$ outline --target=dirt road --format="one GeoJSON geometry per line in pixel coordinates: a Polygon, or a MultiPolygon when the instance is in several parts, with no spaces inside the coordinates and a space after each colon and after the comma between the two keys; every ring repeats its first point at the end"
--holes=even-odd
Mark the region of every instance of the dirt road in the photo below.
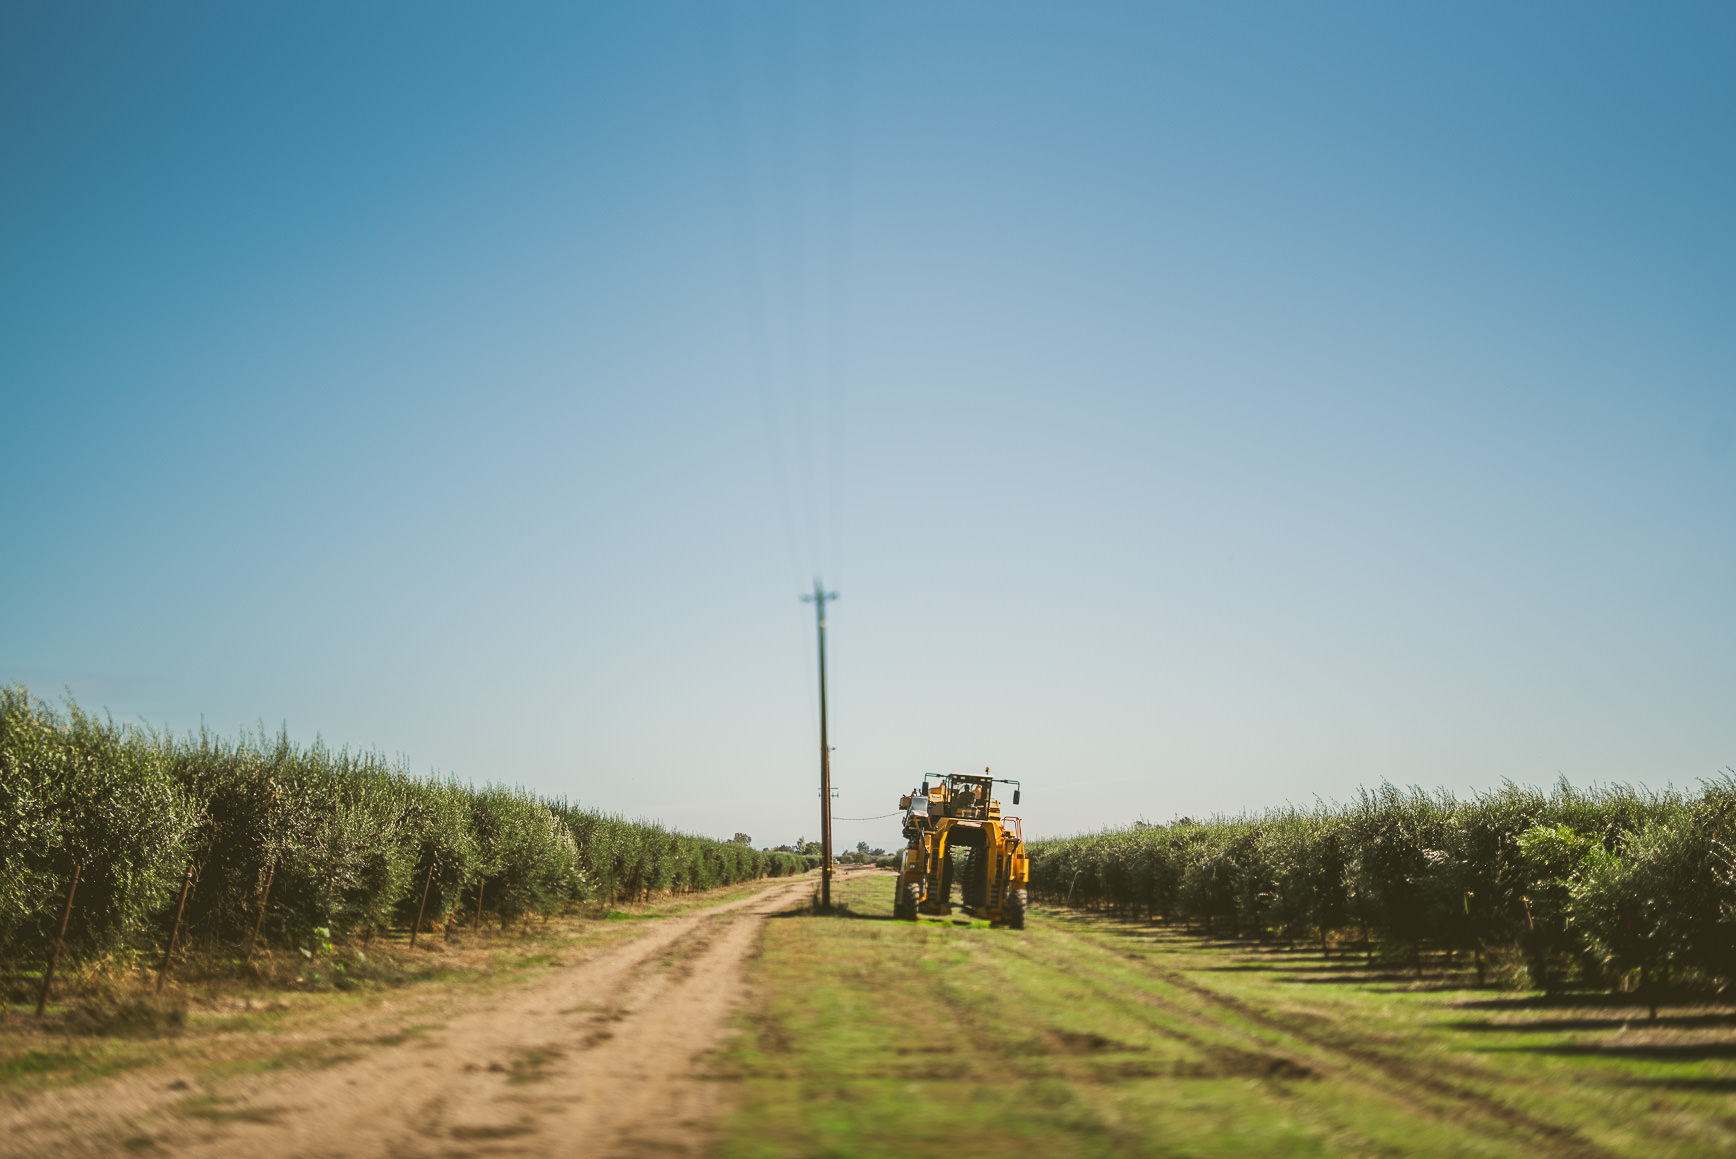
{"type": "Polygon", "coordinates": [[[703,1150],[721,1089],[697,1076],[696,1062],[719,1041],[743,989],[743,967],[769,914],[806,900],[813,881],[799,880],[772,887],[750,898],[659,921],[638,938],[535,981],[471,1003],[442,1024],[327,1069],[237,1077],[207,1091],[146,1074],[43,1093],[23,1107],[6,1109],[0,1153],[31,1156],[166,1153],[190,1157],[247,1155],[248,1159],[342,1157],[682,1155],[703,1150]]]}

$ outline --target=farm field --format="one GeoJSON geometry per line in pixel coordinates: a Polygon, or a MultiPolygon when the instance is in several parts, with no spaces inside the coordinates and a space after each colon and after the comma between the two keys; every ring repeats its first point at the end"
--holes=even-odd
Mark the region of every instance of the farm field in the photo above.
{"type": "Polygon", "coordinates": [[[901,1155],[1704,1155],[1736,1152],[1736,1008],[1661,1004],[1656,1021],[1628,996],[1590,994],[1571,1000],[1475,986],[1469,973],[1366,967],[1362,956],[1203,939],[1173,927],[1039,905],[1022,933],[961,920],[890,921],[891,876],[862,870],[837,880],[838,916],[812,913],[813,875],[667,899],[423,950],[438,968],[398,988],[298,994],[195,993],[184,1029],[128,1037],[43,1032],[19,1015],[0,1025],[0,1153],[8,1155],[568,1155],[871,1156],[901,1155]]]}
{"type": "Polygon", "coordinates": [[[8,503],[0,615],[0,1159],[1736,1159],[1736,133],[1736,4],[1453,4],[818,2],[404,4],[1,2],[0,477],[8,503]]]}
{"type": "Polygon", "coordinates": [[[1167,927],[1039,906],[1023,934],[927,918],[914,926],[891,922],[889,879],[858,879],[837,890],[857,919],[771,920],[750,979],[755,995],[741,1035],[718,1059],[718,1073],[741,1084],[721,1149],[731,1159],[783,1156],[985,1155],[1700,1155],[1736,1153],[1736,1010],[1726,1006],[1661,1007],[1657,1020],[1622,996],[1590,995],[1583,1007],[1471,984],[1471,978],[1365,969],[1361,959],[1202,940],[1167,927]]]}

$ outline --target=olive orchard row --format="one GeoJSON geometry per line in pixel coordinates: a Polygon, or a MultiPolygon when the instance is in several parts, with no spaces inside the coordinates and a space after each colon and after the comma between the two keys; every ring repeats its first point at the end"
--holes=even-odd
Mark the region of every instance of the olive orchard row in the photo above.
{"type": "Polygon", "coordinates": [[[1467,955],[1480,973],[1495,959],[1518,966],[1509,980],[1538,986],[1639,984],[1720,987],[1736,981],[1736,781],[1727,776],[1706,783],[1697,794],[1640,791],[1623,786],[1578,791],[1563,781],[1550,794],[1511,785],[1468,799],[1384,785],[1348,804],[1274,811],[1262,816],[1176,822],[1033,843],[1032,890],[1038,896],[1192,923],[1214,934],[1361,946],[1419,963],[1427,951],[1467,955]]]}
{"type": "Polygon", "coordinates": [[[14,968],[42,961],[58,935],[75,871],[78,879],[65,942],[68,955],[85,956],[162,945],[189,877],[180,938],[205,946],[300,945],[316,937],[365,937],[388,928],[491,916],[505,922],[581,900],[611,900],[802,872],[812,859],[674,832],[655,824],[629,821],[516,789],[419,778],[373,754],[294,745],[284,736],[217,737],[208,732],[176,737],[94,716],[69,703],[59,710],[15,687],[0,689],[0,960],[14,968]]]}

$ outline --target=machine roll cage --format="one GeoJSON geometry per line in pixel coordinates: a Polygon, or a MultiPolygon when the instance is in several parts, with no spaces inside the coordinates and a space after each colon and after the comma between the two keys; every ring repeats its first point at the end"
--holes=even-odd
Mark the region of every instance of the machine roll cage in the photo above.
{"type": "MultiPolygon", "coordinates": [[[[949,772],[940,779],[947,784],[948,796],[957,794],[959,782],[981,787],[981,809],[987,809],[996,784],[1010,784],[1012,788],[1012,803],[1019,804],[1019,783],[1010,777],[994,777],[974,772],[949,772]]],[[[921,788],[911,796],[929,796],[929,777],[924,777],[921,788]]],[[[952,814],[959,818],[966,814],[952,814]]]]}
{"type": "Polygon", "coordinates": [[[944,816],[969,820],[988,820],[993,784],[1000,783],[1011,785],[1014,789],[1012,804],[1016,806],[1020,801],[1021,786],[1019,780],[988,776],[985,769],[985,775],[949,773],[939,779],[947,788],[943,801],[930,801],[930,779],[925,777],[919,790],[911,795],[913,806],[919,803],[927,803],[927,815],[944,816]],[[970,794],[964,800],[960,799],[962,794],[970,794]]]}

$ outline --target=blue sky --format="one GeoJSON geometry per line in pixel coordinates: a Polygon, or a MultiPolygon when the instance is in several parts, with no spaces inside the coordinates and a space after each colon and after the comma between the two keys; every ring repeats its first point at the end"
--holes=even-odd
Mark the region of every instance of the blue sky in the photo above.
{"type": "MultiPolygon", "coordinates": [[[[953,5],[25,6],[0,16],[0,482],[9,501],[0,589],[0,679],[174,729],[255,724],[404,756],[412,767],[508,781],[701,831],[781,842],[816,831],[811,611],[796,600],[817,572],[843,594],[831,614],[838,813],[881,814],[923,773],[991,766],[1026,783],[1026,823],[1039,833],[1344,796],[1384,778],[1458,790],[1569,779],[1690,785],[1736,759],[1736,22],[1728,5],[953,5]]],[[[839,824],[840,842],[896,840],[886,821],[839,824]]]]}

